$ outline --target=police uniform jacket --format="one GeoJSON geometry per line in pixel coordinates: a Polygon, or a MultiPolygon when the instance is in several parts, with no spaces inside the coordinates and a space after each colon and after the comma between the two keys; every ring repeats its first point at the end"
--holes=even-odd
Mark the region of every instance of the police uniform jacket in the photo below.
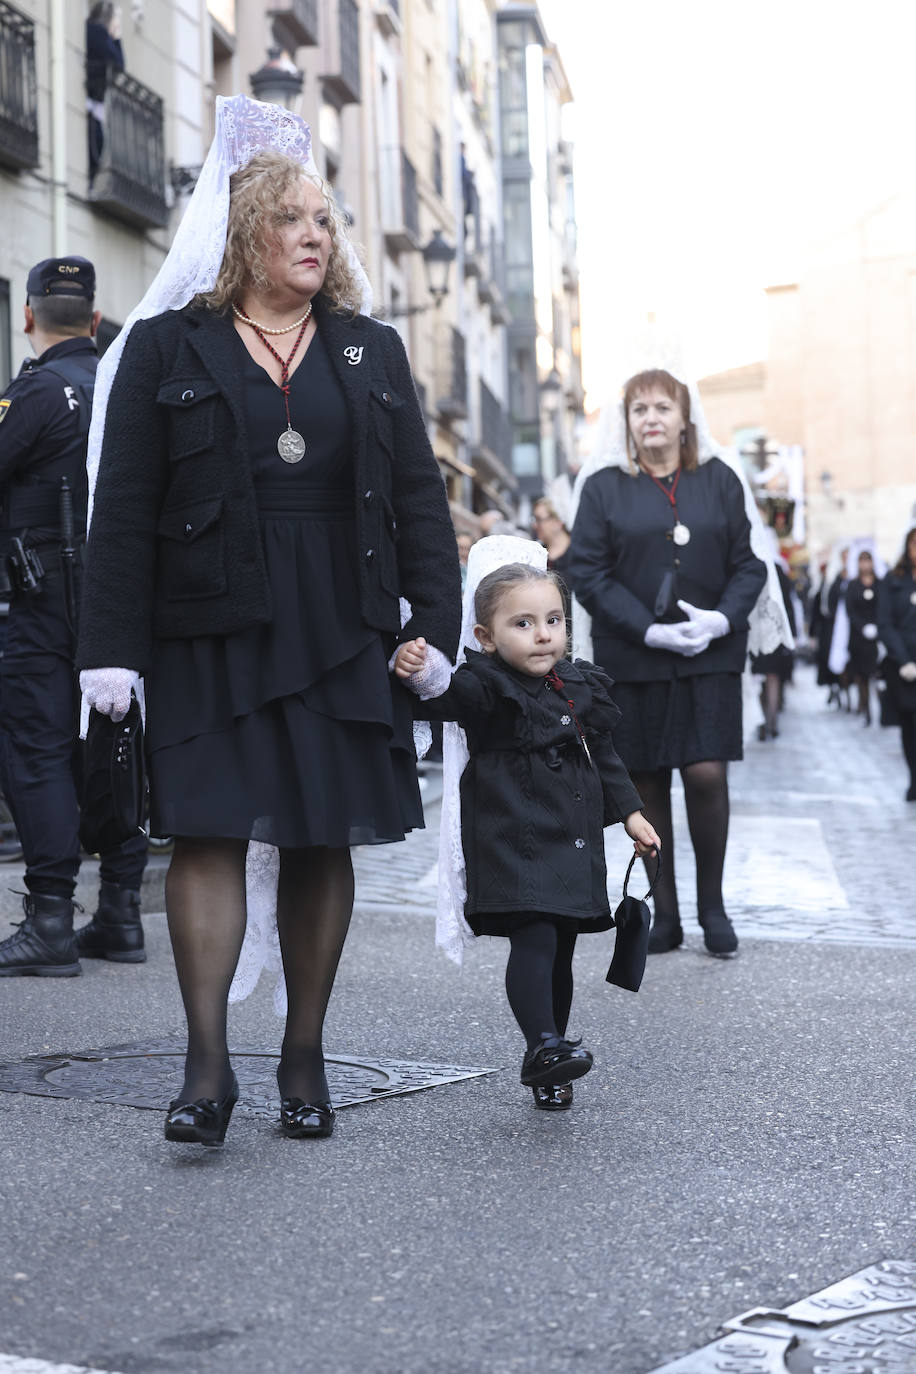
{"type": "MultiPolygon", "coordinates": [[[[111,393],[90,537],[78,659],[78,667],[120,666],[144,672],[150,661],[153,638],[231,634],[271,619],[271,600],[261,543],[231,317],[189,307],[136,324],[128,338],[111,393]]],[[[421,636],[453,657],[461,618],[457,552],[443,482],[431,450],[402,341],[395,330],[365,316],[341,316],[320,293],[312,300],[316,323],[340,382],[351,419],[360,601],[364,622],[395,637],[400,632],[399,594],[413,605],[403,639],[421,636]]],[[[283,428],[278,392],[278,435],[283,428]]]]}
{"type": "Polygon", "coordinates": [[[648,475],[606,466],[590,476],[583,487],[569,552],[569,574],[575,594],[592,617],[594,656],[622,682],[646,682],[711,673],[743,671],[747,645],[748,617],[766,581],[766,565],[752,553],[742,485],[736,474],[722,460],[712,457],[693,470],[681,470],[676,494],[678,518],[690,531],[689,543],[678,546],[671,537],[676,518],[671,504],[648,475]],[[645,631],[659,619],[671,621],[687,619],[675,606],[679,598],[700,608],[723,612],[732,630],[694,658],[646,647],[645,631]],[[671,573],[668,614],[655,614],[665,575],[671,573]]]}
{"type": "Polygon", "coordinates": [[[878,621],[879,637],[886,647],[888,655],[898,666],[908,662],[916,662],[916,577],[892,571],[880,582],[878,600],[878,621]]]}
{"type": "Polygon", "coordinates": [[[467,875],[466,915],[473,930],[475,914],[533,911],[599,922],[593,929],[610,927],[602,828],[640,809],[642,803],[613,745],[612,730],[620,715],[609,694],[612,682],[600,669],[583,660],[561,660],[555,668],[566,689],[562,697],[543,679],[515,671],[497,656],[470,651],[444,695],[417,705],[417,715],[436,720],[457,720],[465,729],[470,757],[460,783],[463,844],[467,875]],[[594,767],[579,743],[576,718],[584,732],[594,767]]]}
{"type": "Polygon", "coordinates": [[[2,502],[3,552],[7,552],[8,537],[28,531],[26,542],[36,544],[59,537],[60,478],[67,477],[72,491],[76,532],[85,532],[86,502],[85,460],[88,425],[91,388],[98,362],[95,341],[86,335],[55,344],[38,358],[28,360],[0,399],[0,498],[2,502]],[[73,382],[53,369],[56,364],[63,364],[73,382]]]}

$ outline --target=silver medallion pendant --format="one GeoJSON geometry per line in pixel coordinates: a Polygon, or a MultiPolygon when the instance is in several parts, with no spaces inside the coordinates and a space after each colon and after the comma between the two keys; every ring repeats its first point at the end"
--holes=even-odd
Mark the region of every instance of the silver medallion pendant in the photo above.
{"type": "Polygon", "coordinates": [[[684,546],[689,542],[691,535],[689,528],[679,521],[673,528],[672,535],[674,542],[679,546],[684,546]]]}
{"type": "Polygon", "coordinates": [[[278,437],[277,446],[278,452],[283,461],[289,464],[295,464],[302,460],[305,453],[306,445],[302,436],[291,428],[289,428],[278,437]]]}
{"type": "Polygon", "coordinates": [[[916,592],[912,592],[909,599],[912,605],[916,605],[916,592]]]}
{"type": "Polygon", "coordinates": [[[874,598],[874,593],[873,589],[868,588],[863,591],[863,599],[869,601],[874,598]]]}

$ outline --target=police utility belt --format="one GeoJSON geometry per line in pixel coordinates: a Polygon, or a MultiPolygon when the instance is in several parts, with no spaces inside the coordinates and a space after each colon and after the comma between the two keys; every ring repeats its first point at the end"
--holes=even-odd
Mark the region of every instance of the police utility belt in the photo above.
{"type": "Polygon", "coordinates": [[[73,534],[72,496],[68,485],[63,482],[58,486],[15,487],[10,491],[6,519],[7,528],[2,537],[9,590],[16,594],[34,595],[41,590],[41,584],[49,571],[59,566],[62,558],[82,563],[86,537],[73,534]],[[42,531],[42,537],[36,539],[31,536],[31,530],[42,531]],[[49,529],[56,532],[50,539],[46,533],[49,529]]]}

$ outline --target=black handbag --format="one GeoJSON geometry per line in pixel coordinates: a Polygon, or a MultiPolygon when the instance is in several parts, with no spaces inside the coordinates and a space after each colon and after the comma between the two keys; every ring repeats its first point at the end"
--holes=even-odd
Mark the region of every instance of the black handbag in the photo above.
{"type": "Polygon", "coordinates": [[[84,757],[84,782],[80,821],[80,842],[85,851],[92,854],[106,854],[144,830],[147,788],[141,711],[137,699],[133,696],[127,715],[119,723],[93,709],[90,713],[84,757]]]}
{"type": "Polygon", "coordinates": [[[633,992],[639,991],[644,973],[648,953],[649,931],[651,918],[647,902],[657,883],[661,872],[662,862],[661,851],[656,849],[657,863],[656,871],[644,900],[627,894],[627,888],[631,873],[637,858],[635,853],[631,859],[623,883],[623,898],[614,914],[616,937],[614,952],[606,977],[607,982],[633,992]]]}

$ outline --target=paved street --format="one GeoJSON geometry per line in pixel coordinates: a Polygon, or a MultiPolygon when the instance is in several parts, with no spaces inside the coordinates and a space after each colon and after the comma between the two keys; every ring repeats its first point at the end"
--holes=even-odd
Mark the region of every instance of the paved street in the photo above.
{"type": "MultiPolygon", "coordinates": [[[[687,935],[685,950],[652,960],[637,997],[604,983],[612,936],[580,941],[573,1023],[595,1053],[596,1069],[578,1086],[572,1114],[537,1114],[517,1078],[522,1049],[502,992],[504,942],[480,942],[459,973],[433,949],[437,802],[428,805],[429,829],[401,845],[357,852],[359,904],[328,1020],[328,1052],[497,1070],[493,1074],[342,1110],[332,1141],[285,1142],[266,1121],[239,1112],[222,1152],[166,1146],[158,1113],[85,1100],[0,1093],[4,1241],[0,1247],[0,1353],[2,1374],[39,1374],[29,1359],[134,1374],[159,1371],[295,1374],[314,1365],[341,1374],[507,1374],[511,1371],[645,1374],[712,1339],[721,1322],[753,1306],[781,1307],[879,1259],[915,1259],[913,1009],[916,977],[915,806],[907,806],[898,735],[830,711],[804,668],[789,693],[780,740],[758,744],[753,699],[748,706],[746,760],[731,771],[733,813],[725,895],[743,941],[738,959],[718,962],[701,953],[682,813],[677,861],[687,935]]],[[[182,1020],[162,917],[146,919],[151,959],[142,968],[88,964],[80,980],[6,980],[0,987],[3,1061],[178,1034],[182,1020]]],[[[279,1030],[267,982],[231,1013],[233,1042],[275,1051],[279,1030]]],[[[609,835],[611,884],[622,878],[626,841],[609,835]]]]}

